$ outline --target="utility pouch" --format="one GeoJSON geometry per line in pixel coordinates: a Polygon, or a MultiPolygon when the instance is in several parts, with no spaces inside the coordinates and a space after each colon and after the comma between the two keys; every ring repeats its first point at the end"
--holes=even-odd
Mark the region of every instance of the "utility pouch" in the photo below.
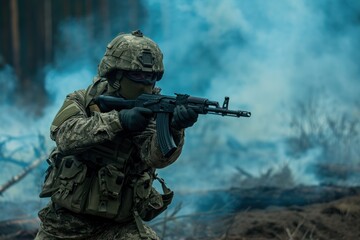
{"type": "Polygon", "coordinates": [[[114,165],[109,164],[101,168],[98,173],[93,179],[89,193],[86,207],[85,212],[93,215],[97,215],[102,217],[114,219],[117,215],[121,204],[121,196],[122,190],[124,183],[125,174],[121,171],[114,165]]]}
{"type": "Polygon", "coordinates": [[[152,185],[153,179],[151,175],[147,172],[144,172],[143,174],[139,176],[139,177],[136,181],[134,187],[134,191],[135,195],[134,198],[139,202],[148,199],[150,195],[152,189],[152,185]]]}
{"type": "Polygon", "coordinates": [[[75,156],[71,155],[63,158],[60,164],[59,169],[59,174],[54,185],[58,185],[58,189],[51,197],[52,201],[60,206],[61,206],[77,213],[82,212],[84,208],[86,196],[89,190],[90,182],[90,178],[86,178],[87,170],[87,166],[81,162],[77,160],[75,156]]]}
{"type": "Polygon", "coordinates": [[[47,167],[44,183],[42,189],[42,190],[39,195],[40,198],[43,198],[50,197],[57,191],[59,187],[56,183],[59,173],[59,164],[61,160],[61,154],[57,151],[56,147],[50,154],[49,158],[46,160],[49,165],[48,169],[47,167]]]}
{"type": "Polygon", "coordinates": [[[58,186],[55,186],[54,182],[56,181],[57,176],[57,169],[54,169],[54,165],[52,164],[47,168],[43,188],[42,186],[42,190],[39,195],[40,198],[44,198],[49,197],[55,192],[58,190],[58,186]]]}
{"type": "Polygon", "coordinates": [[[166,210],[169,205],[171,204],[173,197],[174,193],[167,187],[163,179],[159,178],[156,176],[154,178],[160,182],[162,186],[163,194],[160,194],[155,188],[151,187],[151,189],[149,197],[140,213],[140,217],[145,221],[149,221],[153,219],[166,210]]]}

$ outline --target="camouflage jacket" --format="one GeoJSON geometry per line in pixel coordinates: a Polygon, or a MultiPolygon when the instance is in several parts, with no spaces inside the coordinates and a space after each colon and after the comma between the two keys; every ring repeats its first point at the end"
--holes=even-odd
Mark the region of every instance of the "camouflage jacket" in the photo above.
{"type": "MultiPolygon", "coordinates": [[[[147,180],[141,177],[147,175],[136,175],[134,185],[130,187],[124,184],[117,198],[111,198],[98,189],[102,182],[98,174],[91,175],[93,179],[97,179],[99,184],[86,185],[86,180],[81,177],[83,173],[76,170],[85,168],[73,164],[65,172],[60,169],[51,171],[46,179],[43,189],[50,189],[52,201],[55,205],[51,203],[38,213],[42,223],[36,239],[140,239],[139,234],[149,236],[145,239],[158,239],[153,231],[132,218],[132,211],[136,209],[144,220],[151,219],[164,210],[171,201],[173,193],[168,189],[168,195],[160,195],[154,188],[150,188],[145,184],[147,180]],[[105,201],[109,204],[106,212],[99,212],[100,201],[105,201]],[[79,205],[83,198],[88,199],[85,204],[79,205]],[[147,208],[159,205],[160,209],[147,208]],[[56,204],[61,207],[57,210],[55,208],[56,204]],[[72,174],[75,168],[76,175],[72,174]],[[116,220],[122,221],[120,225],[116,220]],[[61,174],[57,175],[58,170],[61,174]]],[[[57,114],[51,126],[51,138],[56,141],[58,151],[64,156],[82,156],[110,145],[117,142],[119,138],[126,138],[130,145],[130,170],[135,169],[137,173],[151,169],[165,167],[174,162],[180,155],[184,141],[184,130],[179,131],[172,129],[174,140],[179,148],[168,158],[163,156],[158,146],[154,120],[151,121],[144,131],[138,132],[127,132],[122,128],[117,111],[102,113],[93,102],[94,97],[107,92],[107,82],[98,78],[88,89],[76,91],[66,97],[63,105],[57,114]]],[[[116,182],[114,191],[120,191],[120,186],[116,182]]],[[[67,166],[65,158],[61,162],[61,166],[67,166]]],[[[112,176],[109,180],[107,187],[111,187],[112,176]]],[[[83,163],[87,164],[88,158],[83,158],[83,163]]],[[[45,193],[42,197],[49,197],[45,193]]],[[[121,152],[120,148],[114,150],[121,152]]],[[[124,148],[125,144],[119,147],[124,148]]]]}
{"type": "MultiPolygon", "coordinates": [[[[66,98],[63,105],[57,114],[51,126],[51,138],[56,142],[58,150],[65,155],[80,153],[92,147],[105,142],[114,140],[117,135],[124,131],[119,120],[118,112],[114,110],[109,112],[103,113],[98,110],[91,110],[92,99],[88,94],[96,84],[101,85],[97,91],[98,95],[106,93],[107,89],[107,85],[106,81],[99,79],[95,79],[93,84],[86,90],[80,90],[70,94],[66,98]]],[[[134,158],[139,159],[148,166],[154,168],[162,168],[167,166],[174,162],[180,155],[184,141],[184,130],[179,131],[172,129],[173,136],[178,148],[172,155],[167,158],[162,155],[157,140],[157,134],[153,119],[144,131],[131,134],[131,141],[135,147],[134,158]]],[[[157,88],[154,92],[156,95],[157,88]]]]}

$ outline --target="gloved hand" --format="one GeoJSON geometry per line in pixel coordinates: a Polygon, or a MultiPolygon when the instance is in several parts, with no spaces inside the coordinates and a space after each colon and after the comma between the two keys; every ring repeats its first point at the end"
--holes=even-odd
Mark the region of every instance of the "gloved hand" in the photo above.
{"type": "Polygon", "coordinates": [[[122,127],[126,130],[133,131],[141,131],[145,129],[151,119],[153,112],[149,109],[141,107],[135,107],[131,109],[124,109],[120,111],[119,112],[119,116],[122,127]]]}
{"type": "Polygon", "coordinates": [[[186,128],[192,126],[197,121],[198,115],[194,110],[190,108],[188,109],[183,105],[179,105],[175,107],[173,115],[172,120],[171,126],[178,130],[186,128]]]}

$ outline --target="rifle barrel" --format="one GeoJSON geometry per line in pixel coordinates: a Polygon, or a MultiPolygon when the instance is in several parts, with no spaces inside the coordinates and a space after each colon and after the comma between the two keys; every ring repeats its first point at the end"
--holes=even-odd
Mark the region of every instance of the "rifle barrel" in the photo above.
{"type": "Polygon", "coordinates": [[[213,114],[226,116],[241,117],[249,117],[251,116],[251,112],[244,111],[238,110],[231,110],[219,108],[205,108],[205,109],[208,113],[212,113],[213,114]]]}

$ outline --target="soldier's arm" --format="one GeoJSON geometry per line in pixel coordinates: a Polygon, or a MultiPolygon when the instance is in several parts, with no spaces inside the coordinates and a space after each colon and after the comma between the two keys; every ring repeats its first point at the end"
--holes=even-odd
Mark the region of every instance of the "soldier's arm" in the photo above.
{"type": "Polygon", "coordinates": [[[156,130],[154,121],[151,121],[146,129],[140,134],[136,135],[133,139],[135,144],[139,150],[141,160],[151,167],[158,168],[163,168],[171,164],[177,160],[181,153],[184,142],[184,130],[179,130],[171,129],[172,134],[175,142],[178,147],[176,151],[172,155],[167,158],[163,156],[161,152],[160,147],[158,143],[156,130]]]}
{"type": "Polygon", "coordinates": [[[107,140],[111,140],[115,137],[116,133],[122,130],[117,111],[113,111],[105,113],[95,112],[90,116],[87,115],[84,103],[84,91],[80,90],[68,95],[65,100],[63,105],[55,117],[54,121],[52,122],[50,134],[51,138],[56,141],[58,149],[64,154],[74,154],[83,151],[92,146],[107,140]]]}

